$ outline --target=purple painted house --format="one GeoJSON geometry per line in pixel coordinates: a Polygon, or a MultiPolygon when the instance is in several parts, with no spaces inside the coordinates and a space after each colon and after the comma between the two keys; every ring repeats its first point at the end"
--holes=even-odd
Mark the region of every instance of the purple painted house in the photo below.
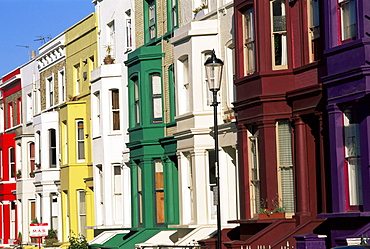
{"type": "Polygon", "coordinates": [[[370,103],[369,99],[370,87],[370,0],[324,0],[325,18],[325,49],[324,54],[326,58],[327,68],[326,75],[321,78],[327,94],[327,104],[330,147],[331,189],[332,201],[332,212],[319,214],[318,218],[327,218],[313,233],[317,234],[326,235],[326,248],[348,244],[350,240],[354,240],[370,235],[370,149],[369,145],[370,137],[370,103]]]}

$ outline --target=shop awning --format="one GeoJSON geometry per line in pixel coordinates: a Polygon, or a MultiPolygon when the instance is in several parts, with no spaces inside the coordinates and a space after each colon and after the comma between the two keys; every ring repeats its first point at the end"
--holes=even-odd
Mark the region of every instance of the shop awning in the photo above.
{"type": "Polygon", "coordinates": [[[138,246],[139,248],[145,246],[145,247],[149,246],[166,245],[175,245],[174,240],[170,237],[177,232],[177,230],[163,230],[165,231],[161,231],[146,241],[135,245],[136,249],[138,246]]]}
{"type": "Polygon", "coordinates": [[[136,244],[146,241],[161,231],[160,229],[152,228],[154,229],[148,228],[141,229],[129,230],[124,230],[106,231],[99,235],[95,238],[89,242],[89,248],[92,249],[102,248],[103,249],[123,249],[134,248],[136,244]]]}
{"type": "Polygon", "coordinates": [[[92,240],[89,243],[89,248],[93,249],[98,248],[102,248],[107,246],[110,247],[110,246],[114,247],[122,243],[123,241],[124,236],[125,236],[131,231],[129,230],[114,230],[112,231],[105,231],[100,234],[92,240]]]}
{"type": "Polygon", "coordinates": [[[218,229],[214,226],[212,227],[208,227],[200,226],[189,233],[177,242],[176,245],[187,245],[192,242],[194,241],[198,241],[200,240],[209,238],[213,236],[217,230],[218,229]]]}

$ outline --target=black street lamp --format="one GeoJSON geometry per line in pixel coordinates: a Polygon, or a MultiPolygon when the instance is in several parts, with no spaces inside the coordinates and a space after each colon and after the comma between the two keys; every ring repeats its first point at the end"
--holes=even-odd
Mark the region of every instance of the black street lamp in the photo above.
{"type": "Polygon", "coordinates": [[[216,187],[215,185],[217,196],[216,194],[217,216],[217,244],[216,249],[221,249],[222,242],[221,239],[221,222],[220,199],[220,189],[219,166],[219,158],[218,133],[217,110],[218,103],[217,100],[217,92],[220,91],[223,66],[224,65],[223,61],[217,58],[214,49],[210,58],[206,60],[204,64],[206,72],[208,86],[210,91],[213,93],[213,101],[211,105],[214,109],[214,129],[215,151],[215,157],[216,179],[216,187]]]}

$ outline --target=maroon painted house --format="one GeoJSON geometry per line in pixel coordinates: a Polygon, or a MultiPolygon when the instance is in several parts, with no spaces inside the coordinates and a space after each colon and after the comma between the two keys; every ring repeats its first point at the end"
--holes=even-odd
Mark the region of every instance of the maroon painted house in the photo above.
{"type": "Polygon", "coordinates": [[[323,11],[322,1],[308,0],[276,0],[272,1],[248,0],[235,0],[235,18],[236,84],[237,100],[234,104],[238,115],[238,142],[240,173],[240,220],[230,222],[241,224],[236,231],[230,232],[229,241],[224,243],[227,248],[241,248],[248,245],[255,249],[259,245],[271,246],[277,248],[288,243],[295,246],[296,242],[293,236],[312,232],[324,219],[317,219],[317,214],[330,212],[331,198],[328,184],[330,179],[330,170],[326,165],[327,137],[325,100],[320,79],[325,72],[325,65],[322,50],[324,42],[323,32],[324,28],[321,12],[323,11]],[[272,215],[264,220],[260,214],[266,209],[284,212],[284,218],[276,218],[272,215]]]}

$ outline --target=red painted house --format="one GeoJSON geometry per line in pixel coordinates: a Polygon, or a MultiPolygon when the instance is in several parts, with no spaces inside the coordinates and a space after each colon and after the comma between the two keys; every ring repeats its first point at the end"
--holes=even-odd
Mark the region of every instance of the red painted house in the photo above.
{"type": "Polygon", "coordinates": [[[0,138],[0,175],[1,179],[0,186],[0,239],[2,240],[2,244],[12,244],[13,240],[17,237],[17,233],[18,229],[17,224],[17,212],[16,189],[17,167],[16,153],[17,149],[15,140],[16,136],[20,134],[21,124],[21,89],[20,70],[17,69],[2,78],[0,87],[2,95],[1,103],[0,116],[4,123],[1,123],[0,138]]]}
{"type": "Polygon", "coordinates": [[[326,131],[323,120],[325,116],[325,106],[320,79],[325,64],[321,61],[324,38],[321,33],[323,29],[321,14],[323,1],[311,0],[273,0],[269,1],[251,0],[235,0],[235,18],[236,86],[237,100],[234,105],[238,115],[238,142],[240,174],[240,220],[229,222],[241,224],[236,231],[230,232],[229,241],[223,241],[226,248],[241,248],[248,245],[255,249],[259,244],[276,248],[287,244],[296,245],[293,236],[312,232],[322,221],[316,218],[316,214],[329,211],[330,207],[330,196],[326,195],[328,173],[325,167],[326,131]],[[261,212],[269,213],[268,210],[284,212],[284,218],[274,219],[274,215],[262,220],[261,212]]]}

